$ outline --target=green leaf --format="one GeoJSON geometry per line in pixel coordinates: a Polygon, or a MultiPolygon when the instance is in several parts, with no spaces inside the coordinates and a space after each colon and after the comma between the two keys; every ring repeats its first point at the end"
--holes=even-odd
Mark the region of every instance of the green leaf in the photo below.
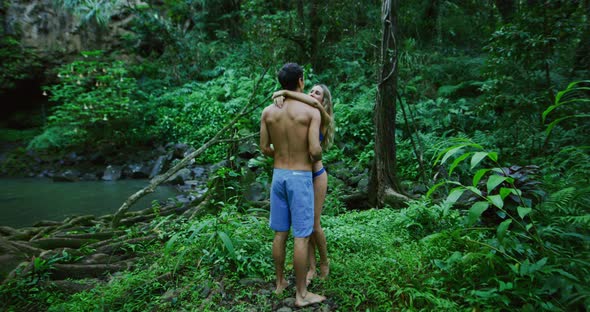
{"type": "Polygon", "coordinates": [[[512,222],[512,219],[507,219],[500,224],[497,229],[497,235],[498,239],[500,242],[503,241],[505,235],[507,230],[512,222]]]}
{"type": "Polygon", "coordinates": [[[509,194],[513,193],[514,189],[512,188],[506,188],[502,187],[500,190],[500,195],[503,201],[509,194]]]}
{"type": "Polygon", "coordinates": [[[517,207],[518,214],[521,218],[522,219],[532,211],[532,208],[524,207],[521,206],[517,207]]]}
{"type": "Polygon", "coordinates": [[[484,175],[489,171],[491,170],[489,169],[479,169],[474,176],[473,181],[473,186],[476,187],[479,182],[484,175]]]}
{"type": "Polygon", "coordinates": [[[460,187],[452,190],[445,201],[445,203],[451,204],[451,205],[455,203],[461,196],[465,191],[465,188],[461,187],[460,187]]]}
{"type": "Polygon", "coordinates": [[[482,194],[480,190],[473,186],[469,186],[465,187],[466,189],[471,191],[476,194],[480,196],[482,196],[482,194]]]}
{"type": "Polygon", "coordinates": [[[232,259],[236,259],[236,256],[233,244],[231,240],[228,235],[225,232],[219,231],[217,232],[222,241],[223,241],[224,245],[232,259]]]}
{"type": "Polygon", "coordinates": [[[489,193],[499,185],[507,179],[507,178],[502,176],[496,175],[490,175],[487,182],[487,192],[489,193]]]}
{"type": "Polygon", "coordinates": [[[483,212],[489,208],[489,203],[487,202],[476,202],[469,210],[467,220],[468,218],[467,222],[469,226],[473,225],[480,217],[483,212]]]}
{"type": "Polygon", "coordinates": [[[176,240],[178,240],[180,233],[173,235],[168,241],[165,246],[164,252],[167,254],[171,251],[175,244],[176,240]]]}
{"type": "Polygon", "coordinates": [[[452,174],[453,170],[457,167],[459,163],[467,158],[472,154],[470,153],[466,153],[456,158],[453,162],[449,169],[449,176],[452,174]]]}
{"type": "Polygon", "coordinates": [[[488,155],[489,158],[495,162],[499,161],[498,160],[498,156],[497,152],[489,152],[488,155]]]}
{"type": "Polygon", "coordinates": [[[504,203],[500,195],[492,195],[486,197],[493,205],[501,209],[502,208],[503,208],[504,203]]]}
{"type": "Polygon", "coordinates": [[[431,194],[435,192],[439,187],[447,183],[446,181],[441,181],[443,182],[440,182],[431,187],[426,194],[426,197],[429,198],[431,194]]]}
{"type": "Polygon", "coordinates": [[[564,120],[572,118],[586,118],[590,117],[590,114],[575,114],[577,115],[572,115],[559,118],[555,120],[549,124],[547,129],[546,130],[546,135],[549,136],[553,128],[559,123],[564,120]]]}
{"type": "Polygon", "coordinates": [[[448,151],[443,157],[441,161],[441,164],[445,163],[448,158],[461,151],[464,147],[464,145],[462,145],[457,147],[456,147],[448,151]]]}
{"type": "Polygon", "coordinates": [[[471,169],[475,168],[488,154],[487,152],[475,152],[471,160],[471,169]]]}

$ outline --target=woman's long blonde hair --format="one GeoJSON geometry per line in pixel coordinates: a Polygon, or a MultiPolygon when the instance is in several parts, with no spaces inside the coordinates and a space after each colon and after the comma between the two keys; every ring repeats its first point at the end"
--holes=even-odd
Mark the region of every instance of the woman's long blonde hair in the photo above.
{"type": "Polygon", "coordinates": [[[335,126],[333,107],[332,96],[330,91],[326,85],[322,84],[316,84],[321,87],[323,91],[323,101],[322,105],[333,121],[328,125],[326,129],[326,133],[324,137],[324,140],[321,145],[323,149],[327,149],[332,146],[333,142],[334,142],[335,126]]]}

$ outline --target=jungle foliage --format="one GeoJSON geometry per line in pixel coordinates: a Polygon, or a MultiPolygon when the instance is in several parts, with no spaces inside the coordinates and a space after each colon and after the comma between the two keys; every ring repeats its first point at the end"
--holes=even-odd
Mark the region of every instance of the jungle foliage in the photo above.
{"type": "MultiPolygon", "coordinates": [[[[374,209],[350,212],[343,208],[343,185],[331,181],[323,223],[328,240],[332,269],[330,279],[312,284],[312,291],[321,292],[335,302],[334,310],[521,311],[584,311],[590,304],[590,179],[590,49],[590,2],[586,1],[447,1],[409,1],[400,3],[398,15],[398,96],[396,120],[397,165],[402,184],[413,198],[404,209],[374,209]]],[[[306,87],[319,82],[330,86],[335,103],[336,143],[324,158],[327,167],[341,165],[356,173],[369,170],[374,154],[373,110],[375,102],[379,52],[381,3],[377,1],[335,1],[192,0],[186,1],[147,1],[145,5],[115,9],[134,16],[132,31],[123,38],[125,50],[85,52],[76,60],[55,69],[58,80],[44,89],[55,106],[42,133],[29,142],[29,148],[42,150],[91,149],[103,144],[142,147],[181,141],[198,147],[228,122],[252,98],[259,104],[227,138],[245,137],[258,132],[260,112],[278,86],[273,74],[286,60],[306,64],[306,87]],[[267,68],[271,69],[253,96],[254,83],[267,68]]],[[[237,198],[241,193],[239,179],[247,168],[224,168],[214,178],[231,185],[232,192],[221,194],[212,203],[217,213],[194,219],[161,217],[148,227],[168,243],[131,246],[144,249],[144,267],[113,276],[109,282],[70,297],[42,284],[51,270],[42,268],[37,275],[0,286],[9,311],[27,301],[26,307],[59,311],[118,310],[273,310],[279,301],[266,289],[273,277],[267,214],[237,198]],[[255,283],[243,282],[258,277],[255,283]]],[[[1,80],[17,80],[36,64],[33,59],[17,57],[2,63],[7,70],[1,80]]],[[[211,149],[198,161],[210,163],[231,157],[225,144],[211,149]]],[[[16,46],[9,39],[0,46],[0,55],[8,55],[16,46]]],[[[249,162],[270,169],[270,164],[259,157],[249,162]]],[[[80,7],[88,4],[69,1],[69,7],[80,7]]],[[[256,178],[268,184],[269,174],[256,178]]],[[[131,227],[128,232],[146,231],[131,227]]]]}

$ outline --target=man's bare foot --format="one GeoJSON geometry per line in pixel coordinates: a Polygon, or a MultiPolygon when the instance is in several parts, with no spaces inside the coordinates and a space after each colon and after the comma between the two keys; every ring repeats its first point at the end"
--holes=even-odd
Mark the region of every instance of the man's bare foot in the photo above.
{"type": "Polygon", "coordinates": [[[308,291],[305,297],[300,297],[299,294],[296,294],[296,298],[295,305],[297,307],[302,307],[317,303],[319,303],[327,299],[326,298],[326,297],[312,293],[308,291]]]}
{"type": "Polygon", "coordinates": [[[283,279],[281,282],[277,281],[276,286],[275,294],[279,295],[289,286],[289,282],[287,280],[283,279]]]}
{"type": "Polygon", "coordinates": [[[309,285],[314,278],[316,277],[316,272],[314,268],[312,271],[311,267],[310,269],[307,273],[306,278],[306,286],[310,286],[309,285]]]}
{"type": "Polygon", "coordinates": [[[329,265],[330,265],[330,261],[328,260],[324,263],[320,263],[320,278],[323,279],[327,278],[328,275],[330,270],[329,265]]]}

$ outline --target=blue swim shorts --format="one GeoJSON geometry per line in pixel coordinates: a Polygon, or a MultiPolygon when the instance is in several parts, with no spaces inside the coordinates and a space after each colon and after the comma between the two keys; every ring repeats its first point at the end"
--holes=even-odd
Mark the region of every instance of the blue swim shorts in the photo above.
{"type": "Polygon", "coordinates": [[[298,238],[303,237],[307,237],[312,233],[314,222],[314,194],[312,176],[312,171],[304,171],[281,169],[275,168],[273,172],[270,200],[270,226],[274,231],[281,232],[287,232],[292,225],[293,236],[298,238]]]}

